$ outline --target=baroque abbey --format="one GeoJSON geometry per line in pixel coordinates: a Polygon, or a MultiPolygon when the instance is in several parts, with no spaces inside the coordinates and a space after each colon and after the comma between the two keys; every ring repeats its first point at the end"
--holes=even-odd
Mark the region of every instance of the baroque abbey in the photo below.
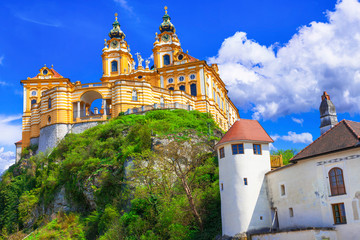
{"type": "Polygon", "coordinates": [[[105,41],[102,51],[102,60],[103,76],[98,83],[83,84],[79,81],[74,83],[61,75],[52,68],[43,66],[37,76],[21,81],[24,93],[22,147],[26,147],[32,144],[38,144],[40,152],[52,147],[69,132],[79,131],[86,125],[90,125],[116,117],[121,113],[139,113],[154,109],[168,109],[181,108],[189,110],[193,109],[211,113],[217,123],[225,132],[239,117],[238,110],[229,98],[224,84],[219,75],[217,64],[208,65],[204,60],[197,59],[182,50],[176,31],[165,6],[165,14],[159,28],[161,33],[156,35],[153,47],[154,65],[149,67],[150,61],[146,60],[143,67],[144,59],[137,53],[137,65],[117,19],[117,13],[109,35],[110,39],[105,41]],[[92,103],[98,99],[102,99],[102,106],[97,108],[92,107],[92,103]]]}

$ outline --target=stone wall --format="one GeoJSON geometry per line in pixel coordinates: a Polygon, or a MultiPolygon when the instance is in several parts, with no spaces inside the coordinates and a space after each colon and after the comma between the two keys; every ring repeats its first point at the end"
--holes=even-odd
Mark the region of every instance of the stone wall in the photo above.
{"type": "Polygon", "coordinates": [[[30,145],[39,145],[39,137],[35,137],[37,138],[31,138],[30,141],[30,145]]]}
{"type": "Polygon", "coordinates": [[[73,124],[73,127],[71,129],[71,133],[73,133],[77,134],[81,133],[90,128],[97,126],[100,123],[98,122],[82,122],[84,123],[79,123],[73,124]]]}
{"type": "Polygon", "coordinates": [[[64,138],[64,137],[69,131],[72,125],[68,124],[54,124],[45,127],[40,130],[39,144],[38,151],[39,152],[44,152],[48,149],[50,149],[56,146],[59,141],[64,138]]]}
{"type": "Polygon", "coordinates": [[[31,144],[38,144],[38,152],[44,152],[48,149],[54,148],[68,133],[73,133],[77,134],[82,132],[99,124],[99,122],[85,122],[83,123],[79,123],[71,125],[72,124],[55,124],[48,126],[45,127],[40,130],[40,137],[38,138],[32,138],[31,140],[31,144]]]}

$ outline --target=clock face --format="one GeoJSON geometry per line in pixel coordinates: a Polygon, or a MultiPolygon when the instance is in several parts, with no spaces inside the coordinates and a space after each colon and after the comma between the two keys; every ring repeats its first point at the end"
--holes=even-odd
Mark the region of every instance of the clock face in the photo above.
{"type": "Polygon", "coordinates": [[[114,41],[110,44],[112,44],[112,47],[116,47],[118,44],[118,42],[116,41],[114,41]]]}
{"type": "Polygon", "coordinates": [[[168,34],[164,34],[162,37],[162,39],[165,43],[166,42],[170,40],[170,36],[168,34]]]}

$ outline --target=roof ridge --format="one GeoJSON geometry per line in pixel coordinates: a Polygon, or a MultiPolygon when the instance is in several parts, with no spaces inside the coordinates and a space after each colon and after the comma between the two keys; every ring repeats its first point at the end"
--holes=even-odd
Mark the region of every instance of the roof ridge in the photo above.
{"type": "Polygon", "coordinates": [[[293,161],[294,158],[301,153],[311,146],[316,142],[321,139],[331,131],[329,130],[331,130],[339,126],[340,124],[341,123],[345,121],[346,120],[341,120],[343,121],[338,122],[335,126],[331,128],[324,133],[320,135],[320,137],[315,140],[303,149],[297,154],[288,161],[293,161]]]}
{"type": "MultiPolygon", "coordinates": [[[[360,136],[356,134],[355,130],[352,128],[348,122],[350,120],[344,120],[346,119],[342,120],[346,123],[345,124],[351,131],[359,140],[360,136]]],[[[354,122],[353,120],[352,122],[354,122]]]]}

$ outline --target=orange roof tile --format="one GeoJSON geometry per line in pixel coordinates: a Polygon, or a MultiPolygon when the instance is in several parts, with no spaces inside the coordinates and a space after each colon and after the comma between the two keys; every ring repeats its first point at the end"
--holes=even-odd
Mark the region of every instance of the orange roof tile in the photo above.
{"type": "Polygon", "coordinates": [[[269,136],[259,122],[255,120],[241,119],[234,123],[228,131],[223,137],[216,145],[217,146],[224,143],[235,141],[248,141],[269,142],[267,143],[273,142],[272,138],[269,136]]]}
{"type": "Polygon", "coordinates": [[[17,142],[16,141],[15,145],[23,143],[22,142],[22,140],[21,140],[17,142]]]}

